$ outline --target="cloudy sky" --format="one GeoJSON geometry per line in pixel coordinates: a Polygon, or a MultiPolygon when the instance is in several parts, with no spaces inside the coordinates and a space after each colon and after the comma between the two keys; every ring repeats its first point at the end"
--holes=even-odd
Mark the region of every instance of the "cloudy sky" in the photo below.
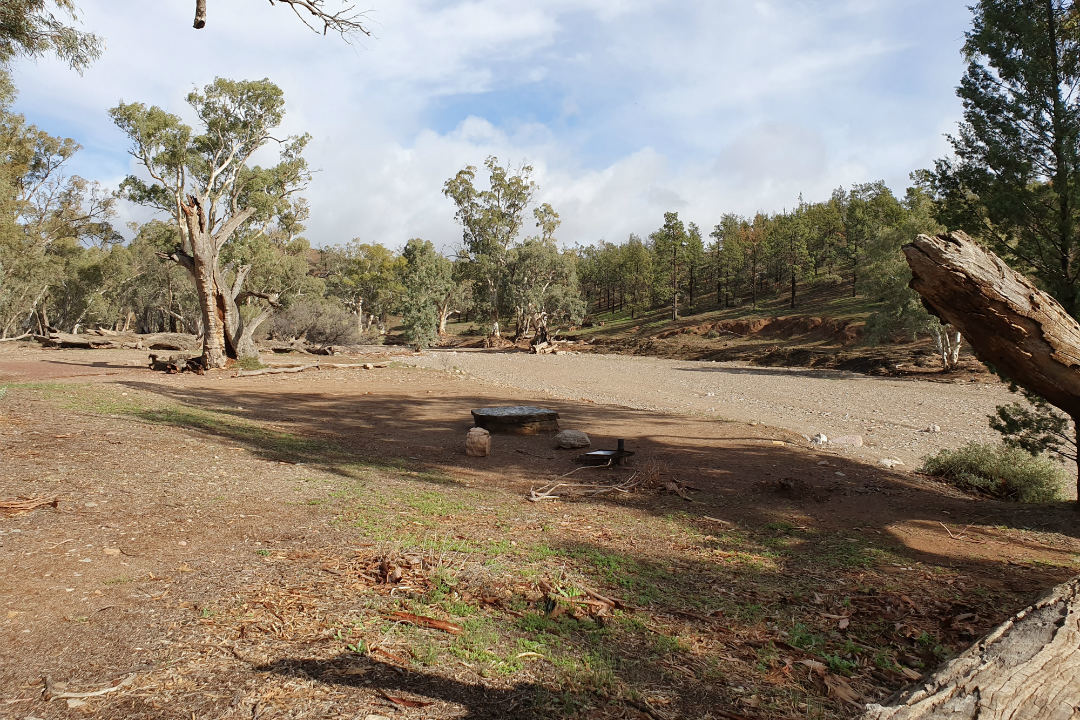
{"type": "MultiPolygon", "coordinates": [[[[72,171],[112,186],[133,170],[127,140],[110,122],[105,111],[121,100],[151,103],[188,117],[185,95],[219,76],[240,79],[270,78],[284,89],[287,102],[286,132],[313,135],[307,156],[316,173],[307,193],[312,211],[307,235],[316,246],[354,239],[398,248],[417,235],[451,251],[461,240],[441,184],[458,170],[494,154],[505,162],[534,165],[539,202],[550,202],[563,217],[562,243],[621,242],[631,232],[645,234],[659,226],[666,210],[709,229],[727,212],[777,211],[805,199],[823,199],[836,186],[883,179],[898,193],[906,187],[908,174],[947,152],[943,134],[953,130],[961,110],[953,91],[963,71],[960,49],[970,16],[963,1],[926,0],[359,0],[375,36],[349,44],[310,32],[285,8],[269,6],[265,0],[210,0],[207,29],[192,30],[193,0],[79,0],[84,27],[106,38],[106,54],[81,77],[53,60],[20,63],[14,76],[21,92],[15,108],[45,130],[74,138],[83,145],[72,171]]],[[[146,213],[125,207],[124,217],[143,219],[146,213]]]]}

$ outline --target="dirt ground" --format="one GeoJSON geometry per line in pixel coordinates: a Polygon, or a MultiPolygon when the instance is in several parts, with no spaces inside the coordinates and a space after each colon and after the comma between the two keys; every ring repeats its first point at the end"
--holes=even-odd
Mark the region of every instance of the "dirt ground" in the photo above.
{"type": "Polygon", "coordinates": [[[451,372],[409,367],[383,355],[364,358],[383,366],[242,378],[227,370],[202,376],[150,373],[140,351],[46,351],[14,342],[0,348],[0,500],[34,497],[58,503],[0,519],[0,718],[357,718],[803,718],[847,717],[905,685],[1077,570],[1079,524],[1070,504],[1019,506],[968,498],[917,475],[889,471],[864,460],[814,450],[790,430],[632,408],[492,385],[451,372]],[[471,459],[462,450],[472,407],[535,403],[558,410],[562,427],[587,429],[596,448],[608,448],[620,437],[635,454],[625,468],[578,470],[573,451],[554,450],[550,436],[494,436],[491,456],[471,459]],[[528,502],[530,490],[555,482],[627,489],[571,499],[528,502]]]}
{"type": "Polygon", "coordinates": [[[968,442],[1000,442],[1000,437],[986,422],[998,405],[1016,401],[1019,397],[992,376],[973,382],[965,375],[949,375],[950,383],[916,378],[877,377],[843,370],[796,367],[762,367],[740,362],[720,362],[576,352],[542,356],[521,352],[497,354],[466,349],[439,349],[401,358],[406,364],[460,373],[500,388],[516,388],[563,398],[624,406],[654,412],[760,424],[787,429],[807,440],[820,433],[830,439],[826,450],[875,464],[885,460],[902,460],[904,470],[917,468],[924,457],[944,448],[956,448],[968,442]]]}

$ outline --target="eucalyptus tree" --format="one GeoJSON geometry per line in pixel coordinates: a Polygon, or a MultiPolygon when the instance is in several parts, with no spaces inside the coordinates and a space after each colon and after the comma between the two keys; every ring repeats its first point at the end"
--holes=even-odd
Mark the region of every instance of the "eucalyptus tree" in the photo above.
{"type": "Polygon", "coordinates": [[[355,314],[358,333],[368,332],[377,322],[381,333],[385,331],[385,324],[389,314],[398,302],[404,290],[401,281],[407,260],[379,243],[362,243],[359,238],[355,238],[343,246],[324,248],[321,253],[322,275],[326,280],[328,292],[339,300],[355,314]]]}
{"type": "Polygon", "coordinates": [[[84,69],[101,54],[103,44],[101,38],[93,34],[79,30],[71,22],[77,21],[77,10],[74,0],[4,0],[0,5],[0,63],[7,63],[19,56],[34,58],[51,54],[68,63],[71,68],[80,71],[84,69]]]}
{"type": "MultiPolygon", "coordinates": [[[[113,198],[96,184],[66,173],[71,160],[80,147],[73,140],[54,136],[26,122],[23,116],[10,111],[9,106],[14,96],[12,90],[0,99],[0,338],[28,330],[35,321],[39,332],[47,331],[50,325],[49,307],[65,301],[71,270],[79,264],[85,247],[91,245],[108,246],[120,238],[112,226],[113,198]]],[[[7,76],[0,70],[0,79],[7,76]]]]}
{"type": "Polygon", "coordinates": [[[561,221],[552,207],[546,203],[533,210],[539,235],[531,237],[512,249],[508,269],[506,296],[516,318],[516,338],[524,337],[531,330],[546,336],[548,320],[573,323],[579,322],[584,313],[585,302],[581,297],[576,270],[576,255],[558,250],[555,233],[561,221]]]}
{"type": "Polygon", "coordinates": [[[268,232],[275,224],[294,225],[298,216],[296,193],[305,187],[310,176],[302,152],[309,139],[307,135],[276,139],[272,134],[284,118],[284,93],[269,80],[237,81],[218,78],[201,90],[191,92],[187,99],[199,121],[199,132],[162,108],[138,103],[122,103],[109,112],[115,123],[132,141],[130,153],[143,168],[144,176],[128,176],[121,185],[122,193],[131,200],[169,214],[178,229],[177,243],[165,256],[190,271],[197,290],[202,315],[204,364],[208,367],[223,367],[228,359],[256,353],[239,303],[273,304],[279,300],[263,288],[246,288],[253,267],[250,262],[224,263],[228,245],[247,236],[268,232]],[[280,150],[276,165],[266,168],[250,164],[256,152],[273,144],[280,150]]]}
{"type": "Polygon", "coordinates": [[[478,188],[476,182],[478,169],[474,166],[467,166],[443,184],[443,194],[456,205],[455,218],[463,228],[463,247],[459,254],[474,285],[476,304],[486,311],[491,322],[491,335],[500,337],[499,318],[506,309],[503,293],[506,284],[512,248],[523,225],[525,213],[537,189],[531,178],[532,166],[525,165],[517,169],[500,165],[497,157],[489,156],[483,165],[488,174],[487,188],[478,188]]]}
{"type": "Polygon", "coordinates": [[[403,291],[399,303],[405,337],[414,346],[421,349],[432,345],[445,330],[445,324],[456,292],[460,285],[454,278],[453,263],[438,252],[430,241],[414,238],[408,241],[402,252],[403,261],[402,280],[403,291]]]}

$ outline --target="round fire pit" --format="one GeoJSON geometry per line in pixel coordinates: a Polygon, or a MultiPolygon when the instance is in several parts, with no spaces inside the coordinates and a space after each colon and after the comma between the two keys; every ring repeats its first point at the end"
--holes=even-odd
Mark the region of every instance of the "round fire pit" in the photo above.
{"type": "Polygon", "coordinates": [[[558,431],[558,412],[549,409],[531,406],[496,406],[471,410],[475,425],[493,433],[527,435],[558,431]]]}

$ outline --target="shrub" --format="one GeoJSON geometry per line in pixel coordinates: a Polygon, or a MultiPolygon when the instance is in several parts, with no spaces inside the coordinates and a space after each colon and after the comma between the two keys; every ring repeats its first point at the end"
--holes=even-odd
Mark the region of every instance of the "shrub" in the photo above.
{"type": "Polygon", "coordinates": [[[1068,478],[1064,470],[1058,463],[1043,455],[1036,456],[1020,448],[976,443],[969,443],[956,450],[943,450],[924,459],[922,472],[940,478],[963,491],[995,498],[1025,502],[1048,502],[1061,499],[1063,488],[1068,478]]]}
{"type": "Polygon", "coordinates": [[[294,302],[286,309],[275,314],[270,323],[270,332],[272,336],[285,339],[304,338],[311,343],[320,344],[348,344],[357,342],[359,334],[355,315],[339,303],[329,299],[304,299],[294,302]]]}

